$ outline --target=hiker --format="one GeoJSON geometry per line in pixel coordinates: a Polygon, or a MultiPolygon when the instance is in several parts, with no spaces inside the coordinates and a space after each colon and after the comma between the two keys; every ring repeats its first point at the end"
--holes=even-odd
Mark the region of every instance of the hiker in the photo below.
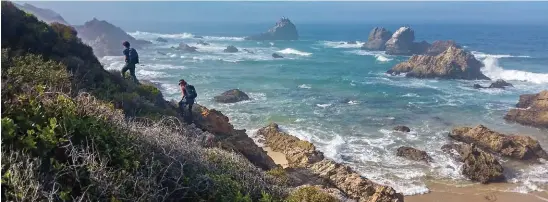
{"type": "Polygon", "coordinates": [[[121,44],[126,48],[122,51],[125,57],[125,65],[122,70],[121,73],[123,78],[125,78],[125,74],[129,69],[131,78],[135,83],[139,83],[136,77],[135,72],[136,64],[140,63],[139,62],[139,59],[137,51],[133,48],[130,48],[130,43],[127,41],[125,41],[121,44]]]}
{"type": "Polygon", "coordinates": [[[182,116],[184,117],[185,112],[184,111],[185,105],[188,105],[189,116],[186,118],[189,118],[191,122],[192,118],[192,109],[195,99],[197,95],[196,91],[193,85],[188,84],[184,79],[180,79],[182,80],[179,80],[179,85],[181,89],[183,97],[179,103],[179,108],[182,116]]]}

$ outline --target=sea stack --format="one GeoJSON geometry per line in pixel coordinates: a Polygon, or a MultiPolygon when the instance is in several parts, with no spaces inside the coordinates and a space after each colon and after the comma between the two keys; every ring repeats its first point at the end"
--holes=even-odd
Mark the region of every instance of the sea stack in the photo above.
{"type": "Polygon", "coordinates": [[[275,26],[270,29],[266,32],[259,34],[251,36],[246,37],[245,39],[248,40],[298,40],[299,37],[297,29],[295,25],[287,18],[283,17],[277,22],[275,26]]]}
{"type": "Polygon", "coordinates": [[[415,38],[414,34],[414,30],[409,27],[405,26],[398,29],[387,42],[386,41],[385,48],[386,54],[393,55],[411,55],[414,53],[412,52],[413,48],[414,42],[413,42],[415,38]]]}
{"type": "Polygon", "coordinates": [[[391,38],[392,34],[391,32],[382,27],[375,27],[370,33],[368,39],[368,40],[361,48],[362,50],[383,51],[385,50],[385,43],[391,38]]]}
{"type": "Polygon", "coordinates": [[[407,77],[428,78],[455,79],[473,80],[480,79],[490,80],[479,69],[484,65],[470,53],[454,46],[452,46],[437,56],[423,55],[414,55],[407,61],[396,65],[390,70],[386,72],[389,74],[396,75],[405,73],[407,77]]]}

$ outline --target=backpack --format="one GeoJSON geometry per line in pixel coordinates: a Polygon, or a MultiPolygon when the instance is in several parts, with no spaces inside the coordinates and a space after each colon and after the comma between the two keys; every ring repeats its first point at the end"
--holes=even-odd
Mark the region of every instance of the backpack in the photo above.
{"type": "Polygon", "coordinates": [[[137,52],[134,48],[130,48],[129,51],[129,61],[134,64],[138,64],[139,62],[139,57],[137,52]]]}
{"type": "Polygon", "coordinates": [[[194,86],[191,85],[187,85],[185,88],[185,89],[187,93],[188,98],[191,99],[195,99],[197,97],[197,93],[194,87],[194,86]]]}

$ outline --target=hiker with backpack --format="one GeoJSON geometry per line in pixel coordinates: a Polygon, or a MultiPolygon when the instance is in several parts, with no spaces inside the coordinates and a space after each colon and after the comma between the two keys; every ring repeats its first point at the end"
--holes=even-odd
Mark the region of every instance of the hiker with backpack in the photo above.
{"type": "Polygon", "coordinates": [[[189,116],[188,117],[191,121],[192,119],[192,108],[194,103],[197,96],[196,90],[195,89],[193,85],[188,84],[184,79],[180,79],[182,80],[179,80],[179,85],[181,89],[182,93],[182,97],[183,96],[181,100],[178,104],[179,104],[179,109],[181,113],[181,116],[185,117],[184,114],[185,105],[188,105],[189,116]]]}
{"type": "Polygon", "coordinates": [[[130,47],[130,43],[127,41],[125,41],[121,44],[126,48],[122,51],[125,57],[125,63],[126,63],[121,72],[123,79],[125,76],[125,74],[129,69],[131,78],[135,83],[139,83],[136,77],[135,72],[136,64],[140,63],[139,62],[139,57],[137,51],[133,48],[130,47]]]}

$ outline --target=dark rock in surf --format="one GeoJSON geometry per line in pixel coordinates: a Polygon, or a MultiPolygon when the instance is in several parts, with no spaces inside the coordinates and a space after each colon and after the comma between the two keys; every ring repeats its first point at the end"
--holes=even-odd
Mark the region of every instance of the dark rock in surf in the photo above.
{"type": "Polygon", "coordinates": [[[276,53],[273,53],[272,56],[274,58],[284,58],[284,57],[276,53]]]}
{"type": "Polygon", "coordinates": [[[194,36],[193,38],[199,39],[203,39],[205,37],[201,36],[197,35],[199,36],[194,36]]]}
{"type": "Polygon", "coordinates": [[[202,41],[204,40],[200,40],[196,43],[199,45],[205,46],[209,46],[210,44],[206,42],[202,41]]]}
{"type": "Polygon", "coordinates": [[[234,53],[239,51],[235,46],[229,45],[231,46],[227,46],[226,49],[223,50],[223,52],[228,53],[234,53]]]}
{"type": "Polygon", "coordinates": [[[177,48],[179,50],[185,52],[197,52],[197,48],[192,46],[189,46],[188,44],[181,42],[177,48]]]}
{"type": "Polygon", "coordinates": [[[461,171],[463,175],[474,181],[480,182],[484,184],[491,182],[500,182],[505,180],[503,173],[503,167],[494,156],[488,153],[473,145],[463,144],[450,144],[442,146],[442,150],[449,154],[456,160],[464,163],[461,171]]]}
{"type": "Polygon", "coordinates": [[[502,88],[504,89],[506,87],[513,87],[513,85],[501,79],[499,79],[497,80],[490,85],[489,88],[502,88]]]}
{"type": "Polygon", "coordinates": [[[214,99],[216,102],[225,103],[233,103],[250,99],[248,95],[242,91],[241,91],[237,89],[234,89],[226,91],[225,92],[218,96],[215,96],[214,99]]]}
{"type": "Polygon", "coordinates": [[[402,157],[412,160],[417,161],[431,162],[432,160],[432,158],[424,151],[416,149],[415,148],[402,146],[397,149],[397,151],[396,155],[402,157]]]}
{"type": "Polygon", "coordinates": [[[268,30],[267,32],[256,35],[251,36],[244,38],[247,40],[298,40],[299,36],[295,25],[287,18],[282,18],[277,22],[275,26],[268,30]]]}
{"type": "Polygon", "coordinates": [[[405,126],[397,126],[393,128],[394,131],[405,132],[409,132],[411,131],[409,127],[405,126]]]}
{"type": "Polygon", "coordinates": [[[249,53],[254,54],[254,52],[250,50],[244,48],[243,51],[249,53]]]}
{"type": "Polygon", "coordinates": [[[159,37],[155,40],[158,42],[160,42],[164,43],[168,42],[168,40],[164,38],[160,37],[159,37]]]}
{"type": "Polygon", "coordinates": [[[366,50],[381,51],[385,50],[385,43],[392,37],[392,33],[384,28],[382,27],[375,27],[370,33],[368,39],[368,40],[361,48],[362,50],[366,50]]]}

